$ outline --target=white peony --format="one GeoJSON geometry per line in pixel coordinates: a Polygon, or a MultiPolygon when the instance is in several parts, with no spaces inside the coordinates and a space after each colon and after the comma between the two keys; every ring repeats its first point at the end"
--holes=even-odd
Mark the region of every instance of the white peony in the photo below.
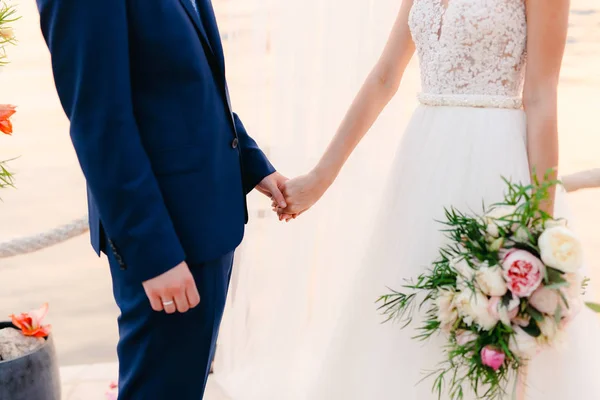
{"type": "Polygon", "coordinates": [[[460,316],[467,325],[470,326],[474,323],[474,313],[471,306],[471,296],[473,296],[473,293],[470,289],[466,288],[455,297],[454,303],[460,316]]]}
{"type": "Polygon", "coordinates": [[[495,296],[502,297],[507,291],[507,287],[506,282],[503,276],[503,271],[501,267],[497,265],[490,267],[486,261],[475,273],[475,280],[480,290],[485,294],[489,296],[495,296]]]}
{"type": "Polygon", "coordinates": [[[456,257],[450,261],[450,267],[456,270],[458,274],[457,281],[457,288],[461,290],[467,288],[469,283],[473,281],[475,276],[476,270],[470,266],[467,260],[463,257],[456,257]]]}
{"type": "Polygon", "coordinates": [[[540,236],[538,242],[540,249],[542,261],[548,266],[567,273],[575,272],[582,266],[583,260],[582,247],[580,242],[568,228],[561,226],[555,226],[544,231],[540,236]]]}
{"type": "Polygon", "coordinates": [[[536,339],[528,334],[524,331],[519,326],[513,325],[513,329],[515,332],[515,334],[511,336],[509,343],[509,350],[519,358],[523,360],[528,360],[534,357],[540,351],[540,347],[536,339]]]}
{"type": "Polygon", "coordinates": [[[511,221],[504,220],[502,219],[513,215],[516,211],[516,206],[498,206],[494,208],[484,215],[484,222],[486,226],[486,230],[487,234],[494,238],[500,235],[499,227],[505,228],[511,224],[511,221]]]}
{"type": "Polygon", "coordinates": [[[478,291],[474,291],[468,288],[466,288],[455,297],[455,305],[459,314],[467,325],[470,326],[474,323],[484,330],[488,331],[494,328],[500,319],[490,313],[489,308],[489,300],[485,295],[478,291]]]}
{"type": "Polygon", "coordinates": [[[437,319],[441,324],[441,329],[446,332],[449,332],[454,324],[458,318],[458,312],[454,304],[454,300],[456,293],[452,290],[439,290],[437,296],[435,300],[438,311],[437,319]]]}

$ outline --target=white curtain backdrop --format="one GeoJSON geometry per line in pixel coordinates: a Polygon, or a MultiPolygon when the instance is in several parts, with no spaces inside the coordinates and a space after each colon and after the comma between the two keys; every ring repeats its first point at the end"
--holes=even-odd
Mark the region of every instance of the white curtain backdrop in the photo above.
{"type": "MultiPolygon", "coordinates": [[[[387,172],[407,118],[414,107],[414,96],[418,86],[415,71],[411,67],[401,94],[392,102],[347,164],[338,180],[317,206],[290,224],[281,224],[271,214],[269,201],[258,193],[250,199],[251,217],[245,241],[237,255],[228,304],[218,342],[215,377],[234,400],[277,398],[302,383],[311,370],[311,357],[318,358],[320,348],[325,342],[344,292],[351,282],[371,231],[371,224],[387,172]]],[[[400,5],[400,0],[213,0],[225,46],[229,81],[234,105],[248,129],[280,171],[290,177],[307,172],[318,160],[367,74],[380,55],[400,5]]]]}

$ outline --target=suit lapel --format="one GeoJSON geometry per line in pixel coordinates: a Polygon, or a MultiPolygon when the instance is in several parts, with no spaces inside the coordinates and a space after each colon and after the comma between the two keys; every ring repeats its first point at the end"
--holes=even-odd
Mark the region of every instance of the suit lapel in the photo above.
{"type": "Polygon", "coordinates": [[[215,55],[215,53],[211,45],[209,38],[201,20],[200,20],[198,12],[194,8],[190,0],[180,0],[180,2],[186,11],[189,17],[194,24],[199,35],[205,43],[209,49],[212,54],[215,55]]]}
{"type": "Polygon", "coordinates": [[[200,12],[202,15],[207,26],[207,35],[221,68],[223,72],[225,71],[224,56],[221,40],[215,15],[211,0],[197,0],[200,12]]]}
{"type": "Polygon", "coordinates": [[[235,131],[235,121],[231,109],[231,104],[225,76],[224,54],[212,5],[210,0],[198,0],[197,4],[198,8],[198,13],[194,8],[190,0],[180,0],[188,15],[193,22],[202,40],[210,50],[213,57],[217,60],[218,68],[220,73],[221,85],[226,103],[229,109],[232,123],[235,131]],[[208,26],[208,33],[204,26],[205,22],[208,26]],[[204,21],[200,19],[200,15],[205,16],[204,21]]]}

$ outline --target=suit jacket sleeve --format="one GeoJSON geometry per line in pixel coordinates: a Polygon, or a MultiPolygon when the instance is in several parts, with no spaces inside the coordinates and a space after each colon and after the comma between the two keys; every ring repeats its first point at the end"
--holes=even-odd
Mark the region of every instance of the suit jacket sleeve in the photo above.
{"type": "Polygon", "coordinates": [[[263,178],[275,172],[275,168],[271,164],[265,155],[260,149],[257,144],[248,134],[238,115],[234,113],[234,118],[242,155],[242,165],[244,173],[243,178],[243,183],[246,194],[252,191],[263,178]]]}
{"type": "Polygon", "coordinates": [[[98,209],[105,230],[127,267],[142,281],[159,275],[177,265],[185,259],[184,251],[175,230],[141,139],[133,112],[130,73],[126,0],[37,0],[40,14],[42,32],[50,50],[56,87],[63,107],[71,123],[70,134],[82,169],[98,209]]]}

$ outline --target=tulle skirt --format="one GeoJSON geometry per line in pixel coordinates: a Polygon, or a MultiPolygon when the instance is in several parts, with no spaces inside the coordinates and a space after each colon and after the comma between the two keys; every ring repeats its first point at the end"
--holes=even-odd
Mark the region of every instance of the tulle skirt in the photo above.
{"type": "MultiPolygon", "coordinates": [[[[432,380],[419,381],[441,361],[444,338],[435,336],[425,343],[410,339],[415,332],[392,323],[383,323],[384,317],[378,313],[375,300],[391,288],[401,288],[407,278],[416,277],[438,257],[438,251],[445,241],[439,221],[444,219],[444,208],[452,206],[464,211],[481,212],[483,204],[491,204],[502,200],[505,187],[502,177],[525,183],[529,181],[529,169],[526,144],[526,118],[523,110],[458,107],[434,107],[421,105],[416,110],[400,143],[382,199],[373,233],[363,233],[369,239],[358,269],[340,300],[339,312],[327,322],[311,327],[289,353],[271,353],[264,365],[257,365],[253,372],[254,380],[247,379],[231,398],[235,400],[249,399],[272,400],[433,400],[438,398],[431,392],[432,380]]],[[[600,325],[596,315],[585,309],[570,326],[565,348],[544,351],[529,366],[527,400],[594,400],[600,398],[600,385],[595,366],[600,357],[600,325]]],[[[558,195],[557,214],[564,215],[563,194],[558,195]]]]}

